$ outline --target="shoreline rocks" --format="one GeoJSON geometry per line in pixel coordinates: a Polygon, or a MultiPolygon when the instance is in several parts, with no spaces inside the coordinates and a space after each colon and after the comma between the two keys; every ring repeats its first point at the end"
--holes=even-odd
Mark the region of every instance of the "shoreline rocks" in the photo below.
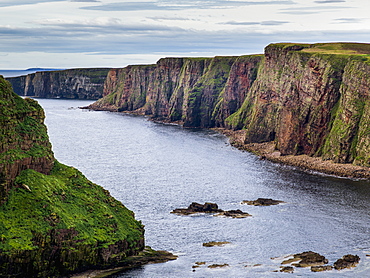
{"type": "Polygon", "coordinates": [[[146,246],[144,250],[137,255],[128,257],[118,266],[114,268],[103,269],[91,270],[73,275],[69,278],[83,278],[104,277],[109,276],[126,270],[138,267],[144,265],[148,264],[163,263],[171,260],[175,260],[179,257],[167,251],[159,250],[154,250],[150,247],[146,246]]]}
{"type": "Polygon", "coordinates": [[[312,171],[334,176],[349,178],[370,180],[370,171],[369,167],[355,165],[347,163],[336,163],[331,160],[325,160],[320,157],[313,157],[306,155],[283,155],[275,148],[276,144],[274,141],[261,143],[244,143],[245,135],[245,130],[230,130],[222,128],[214,128],[213,130],[220,132],[229,138],[230,144],[240,150],[252,153],[260,157],[260,159],[265,159],[269,161],[299,168],[306,171],[312,171]]]}

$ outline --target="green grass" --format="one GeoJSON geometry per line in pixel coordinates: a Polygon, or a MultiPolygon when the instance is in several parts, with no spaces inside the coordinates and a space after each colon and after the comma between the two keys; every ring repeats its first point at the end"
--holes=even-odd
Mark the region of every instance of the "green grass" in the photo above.
{"type": "Polygon", "coordinates": [[[14,252],[24,250],[34,250],[40,248],[33,242],[36,234],[46,237],[52,229],[58,230],[69,229],[77,232],[74,239],[78,245],[87,245],[105,248],[121,240],[126,240],[129,244],[133,244],[142,237],[143,226],[133,218],[133,213],[122,204],[111,196],[108,191],[86,179],[77,169],[63,165],[57,162],[50,175],[45,175],[32,170],[25,170],[15,179],[16,186],[10,191],[7,202],[0,207],[0,249],[4,252],[14,252]]]}

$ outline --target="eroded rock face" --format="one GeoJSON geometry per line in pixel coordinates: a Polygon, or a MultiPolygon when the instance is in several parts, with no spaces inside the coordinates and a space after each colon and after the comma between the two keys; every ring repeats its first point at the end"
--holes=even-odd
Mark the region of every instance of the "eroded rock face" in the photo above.
{"type": "Polygon", "coordinates": [[[14,184],[14,179],[19,175],[22,170],[28,169],[32,169],[45,174],[49,174],[54,164],[55,159],[47,135],[46,127],[43,124],[45,116],[44,112],[37,102],[31,99],[22,99],[13,93],[9,83],[0,77],[0,124],[2,132],[0,139],[0,204],[6,200],[8,192],[14,184]]]}
{"type": "Polygon", "coordinates": [[[83,99],[98,99],[102,97],[104,85],[109,69],[107,68],[95,68],[90,69],[73,69],[58,71],[50,71],[38,72],[24,76],[7,78],[7,80],[11,82],[14,90],[18,95],[25,96],[48,98],[60,98],[83,99]]]}
{"type": "Polygon", "coordinates": [[[125,111],[148,115],[156,119],[166,121],[179,122],[187,127],[205,127],[224,126],[226,118],[239,109],[246,94],[256,78],[257,65],[262,59],[261,55],[253,56],[201,58],[168,58],[160,59],[155,65],[131,66],[121,69],[114,69],[109,72],[104,89],[104,98],[91,105],[90,108],[98,110],[125,111]]]}
{"type": "Polygon", "coordinates": [[[158,61],[156,65],[134,66],[111,70],[105,83],[104,98],[89,107],[99,110],[125,111],[148,115],[159,120],[177,122],[187,127],[224,127],[232,129],[245,129],[245,143],[258,143],[274,141],[277,149],[281,155],[300,155],[319,156],[339,162],[370,166],[370,135],[366,132],[370,122],[369,109],[363,109],[370,104],[370,66],[360,54],[370,54],[370,44],[331,44],[335,48],[353,50],[350,55],[322,54],[322,49],[316,52],[312,50],[321,45],[271,44],[265,48],[265,54],[235,57],[193,58],[165,58],[158,61]]]}

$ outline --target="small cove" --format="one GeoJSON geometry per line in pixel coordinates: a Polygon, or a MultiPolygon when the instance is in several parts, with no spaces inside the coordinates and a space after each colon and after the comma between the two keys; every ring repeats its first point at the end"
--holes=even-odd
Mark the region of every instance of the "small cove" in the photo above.
{"type": "Polygon", "coordinates": [[[368,182],[351,180],[306,173],[296,169],[261,160],[249,153],[240,151],[230,146],[226,137],[210,130],[187,129],[177,126],[151,122],[143,117],[108,112],[81,110],[76,108],[92,103],[88,101],[37,99],[46,111],[46,122],[56,158],[62,163],[76,167],[91,180],[109,190],[111,194],[136,213],[136,217],[144,223],[146,230],[146,244],[155,249],[167,250],[179,255],[179,259],[164,264],[148,265],[112,276],[117,277],[281,277],[287,274],[271,272],[279,269],[281,260],[271,258],[311,250],[326,256],[331,264],[345,254],[358,254],[361,258],[359,266],[351,270],[312,273],[309,269],[296,269],[295,274],[307,277],[357,277],[367,277],[370,270],[370,262],[366,255],[370,253],[370,244],[368,240],[370,229],[369,217],[370,213],[370,187],[368,182]],[[224,210],[237,209],[251,213],[252,217],[241,219],[220,218],[207,215],[177,216],[169,212],[176,208],[186,207],[192,202],[215,202],[224,210]],[[255,207],[239,204],[244,200],[253,200],[260,197],[284,200],[285,204],[267,207],[255,207]],[[227,241],[232,243],[221,247],[203,247],[202,243],[211,241],[227,241]],[[226,264],[230,266],[220,269],[209,269],[210,264],[226,264]],[[192,267],[196,262],[207,262],[193,271],[192,267]]]}

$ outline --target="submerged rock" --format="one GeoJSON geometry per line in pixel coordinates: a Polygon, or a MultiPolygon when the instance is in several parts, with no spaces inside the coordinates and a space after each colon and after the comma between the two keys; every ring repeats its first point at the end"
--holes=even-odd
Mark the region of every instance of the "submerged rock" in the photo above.
{"type": "Polygon", "coordinates": [[[210,241],[212,242],[203,243],[203,246],[206,247],[221,246],[226,245],[224,244],[228,244],[231,242],[223,241],[225,242],[220,242],[210,241]]]}
{"type": "Polygon", "coordinates": [[[329,271],[333,269],[333,266],[329,265],[324,265],[322,266],[311,266],[311,270],[312,272],[316,272],[329,271]]]}
{"type": "Polygon", "coordinates": [[[257,200],[251,201],[246,200],[242,201],[242,205],[243,204],[258,206],[265,206],[276,205],[281,203],[285,203],[284,201],[269,199],[271,198],[258,198],[257,200]]]}
{"type": "Polygon", "coordinates": [[[283,268],[279,271],[282,272],[289,273],[293,273],[294,272],[294,268],[290,266],[286,266],[288,267],[281,267],[283,268]]]}
{"type": "Polygon", "coordinates": [[[226,264],[213,264],[208,266],[208,268],[220,268],[227,267],[230,265],[228,264],[224,263],[226,264]]]}
{"type": "Polygon", "coordinates": [[[238,210],[234,210],[224,211],[215,215],[216,216],[224,216],[234,218],[245,218],[251,216],[249,213],[241,211],[242,210],[236,209],[238,210]]]}
{"type": "Polygon", "coordinates": [[[217,204],[213,203],[207,203],[207,201],[204,205],[194,202],[187,207],[189,208],[181,208],[173,210],[171,213],[179,214],[183,215],[187,215],[197,213],[214,213],[221,212],[224,210],[219,209],[217,204]]]}
{"type": "Polygon", "coordinates": [[[334,264],[334,268],[338,270],[340,270],[342,269],[356,267],[360,260],[360,257],[356,255],[353,255],[349,254],[342,257],[342,258],[337,260],[334,264]]]}

